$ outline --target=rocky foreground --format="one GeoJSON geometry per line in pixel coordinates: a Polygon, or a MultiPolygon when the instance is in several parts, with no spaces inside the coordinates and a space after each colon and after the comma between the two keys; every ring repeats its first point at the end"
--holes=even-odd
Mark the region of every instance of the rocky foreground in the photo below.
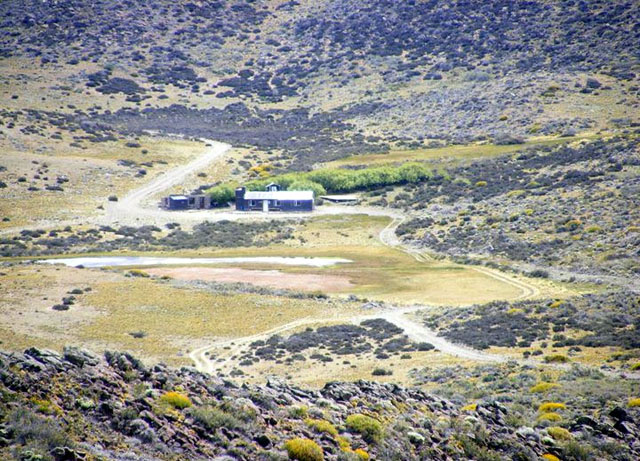
{"type": "Polygon", "coordinates": [[[127,353],[107,352],[103,358],[75,348],[66,348],[63,354],[32,348],[21,354],[0,353],[0,459],[55,460],[101,459],[134,460],[158,459],[275,460],[294,459],[303,460],[338,459],[342,460],[469,459],[565,460],[576,459],[640,459],[640,412],[635,407],[594,409],[561,427],[543,424],[532,427],[518,425],[517,409],[496,401],[458,408],[451,402],[416,389],[362,381],[351,383],[330,383],[318,391],[300,389],[277,381],[270,381],[262,386],[242,386],[186,368],[175,370],[159,364],[149,368],[127,353]]]}

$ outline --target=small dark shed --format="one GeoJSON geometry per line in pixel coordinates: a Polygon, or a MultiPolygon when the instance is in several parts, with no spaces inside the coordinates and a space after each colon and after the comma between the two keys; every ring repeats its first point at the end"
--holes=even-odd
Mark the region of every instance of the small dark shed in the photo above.
{"type": "Polygon", "coordinates": [[[189,197],[182,195],[171,195],[164,198],[164,205],[167,209],[172,210],[184,210],[189,208],[189,197]]]}
{"type": "Polygon", "coordinates": [[[202,209],[208,209],[212,208],[211,197],[205,194],[193,194],[188,196],[184,195],[171,195],[162,199],[162,206],[167,209],[172,210],[202,209]]]}

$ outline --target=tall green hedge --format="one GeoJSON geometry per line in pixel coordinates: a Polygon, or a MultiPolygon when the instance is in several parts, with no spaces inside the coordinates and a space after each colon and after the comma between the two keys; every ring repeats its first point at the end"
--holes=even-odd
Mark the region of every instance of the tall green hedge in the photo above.
{"type": "Polygon", "coordinates": [[[390,185],[421,182],[430,178],[432,174],[429,168],[419,163],[409,163],[399,166],[385,166],[366,168],[356,170],[340,169],[322,169],[299,173],[289,173],[264,179],[247,182],[247,189],[252,190],[263,190],[267,184],[274,182],[280,184],[284,189],[289,189],[292,184],[304,183],[312,190],[316,187],[314,183],[322,187],[328,193],[341,193],[362,190],[367,190],[390,185]]]}

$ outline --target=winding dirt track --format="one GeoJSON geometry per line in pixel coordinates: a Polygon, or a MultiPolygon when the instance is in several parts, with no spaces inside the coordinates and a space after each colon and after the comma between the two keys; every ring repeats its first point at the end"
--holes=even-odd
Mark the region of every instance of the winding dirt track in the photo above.
{"type": "Polygon", "coordinates": [[[144,217],[150,211],[142,206],[143,202],[155,195],[160,193],[182,182],[190,175],[199,172],[224,155],[232,146],[228,144],[206,139],[201,140],[207,144],[208,148],[205,153],[186,164],[168,171],[158,176],[148,183],[132,191],[118,202],[111,202],[112,204],[107,211],[107,220],[112,221],[117,221],[120,216],[129,216],[144,217]]]}
{"type": "MultiPolygon", "coordinates": [[[[373,216],[386,216],[392,218],[392,222],[380,232],[379,239],[383,244],[407,253],[420,262],[426,262],[431,258],[422,251],[404,246],[394,231],[407,218],[395,211],[376,208],[349,206],[342,207],[338,206],[326,207],[311,214],[298,214],[294,215],[277,213],[261,214],[228,212],[194,211],[178,213],[170,213],[153,206],[145,208],[144,203],[154,196],[184,181],[190,175],[196,173],[222,157],[231,147],[227,144],[205,139],[210,148],[202,155],[187,164],[162,174],[143,186],[132,191],[118,202],[112,202],[103,216],[89,220],[95,224],[131,223],[142,220],[146,223],[175,221],[182,222],[211,221],[245,219],[297,219],[309,216],[326,215],[365,214],[373,216]]],[[[207,345],[191,351],[189,356],[197,369],[210,374],[217,368],[226,369],[234,364],[233,356],[251,342],[308,325],[332,321],[359,323],[366,319],[382,318],[401,328],[410,339],[419,342],[428,342],[444,353],[479,362],[506,362],[506,357],[490,354],[452,343],[421,324],[410,319],[405,315],[428,309],[430,306],[416,306],[407,308],[393,308],[350,317],[338,317],[325,319],[305,318],[247,337],[214,341],[207,345]],[[224,355],[212,360],[207,356],[212,350],[224,349],[224,355]]],[[[494,270],[483,267],[472,267],[473,269],[516,287],[522,292],[518,299],[530,298],[539,295],[539,290],[535,287],[494,270]]],[[[16,229],[7,229],[1,233],[16,232],[16,229]]]]}
{"type": "MultiPolygon", "coordinates": [[[[394,308],[381,310],[365,315],[324,319],[308,318],[297,320],[267,331],[245,337],[217,341],[189,352],[189,356],[198,370],[207,373],[212,373],[216,370],[229,371],[236,363],[235,356],[252,342],[267,339],[271,336],[293,330],[303,326],[317,324],[329,321],[340,321],[358,324],[367,319],[382,318],[402,329],[412,341],[430,343],[443,353],[477,362],[503,363],[509,361],[507,357],[487,353],[453,343],[435,333],[423,325],[410,319],[405,315],[429,309],[429,306],[413,306],[405,308],[394,308]],[[211,351],[218,351],[218,356],[210,358],[211,351]]],[[[394,219],[379,234],[380,241],[387,246],[406,252],[420,262],[426,262],[431,259],[421,251],[402,245],[395,232],[397,228],[406,218],[390,211],[386,216],[394,219]]],[[[517,300],[536,296],[540,293],[537,288],[488,268],[472,267],[477,271],[520,289],[521,293],[517,300]]],[[[344,213],[362,214],[364,210],[360,207],[345,207],[344,213]]],[[[531,365],[539,362],[525,361],[531,365]]]]}

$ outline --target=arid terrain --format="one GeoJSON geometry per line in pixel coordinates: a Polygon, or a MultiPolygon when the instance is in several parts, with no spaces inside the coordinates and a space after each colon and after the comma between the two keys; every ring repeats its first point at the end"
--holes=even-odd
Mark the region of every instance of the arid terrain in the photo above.
{"type": "Polygon", "coordinates": [[[479,2],[423,0],[99,1],[62,0],[54,2],[8,0],[0,3],[0,374],[0,458],[23,461],[114,460],[496,460],[566,461],[633,460],[640,458],[640,38],[637,5],[629,1],[507,1],[479,2]],[[271,183],[292,191],[314,191],[313,212],[238,212],[234,206],[236,187],[263,192],[271,183]],[[211,209],[169,210],[160,203],[169,194],[202,195],[213,204],[211,209]]]}

